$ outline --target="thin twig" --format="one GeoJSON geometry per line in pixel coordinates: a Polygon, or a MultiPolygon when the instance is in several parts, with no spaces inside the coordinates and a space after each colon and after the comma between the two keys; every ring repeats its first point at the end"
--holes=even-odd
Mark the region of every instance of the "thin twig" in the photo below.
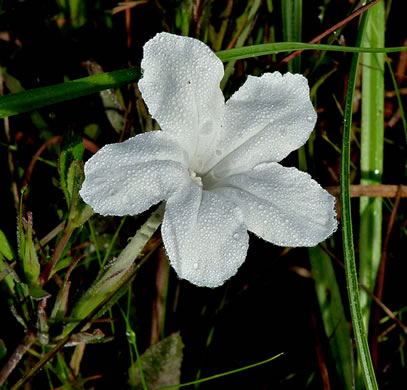
{"type": "Polygon", "coordinates": [[[65,227],[66,221],[63,221],[59,224],[53,229],[45,236],[39,241],[39,244],[36,244],[35,249],[36,250],[37,250],[41,247],[43,247],[50,241],[55,237],[62,231],[63,231],[65,227]]]}
{"type": "Polygon", "coordinates": [[[114,7],[111,11],[112,15],[114,15],[120,12],[125,11],[140,5],[145,4],[149,2],[149,0],[141,0],[137,1],[132,1],[120,2],[118,6],[114,7]]]}
{"type": "Polygon", "coordinates": [[[48,264],[45,269],[41,274],[39,278],[42,284],[46,283],[49,279],[54,268],[56,264],[60,258],[74,230],[74,229],[67,227],[64,232],[55,249],[52,255],[51,260],[48,264]]]}
{"type": "Polygon", "coordinates": [[[27,333],[23,341],[16,349],[10,357],[7,362],[3,367],[0,372],[0,386],[2,386],[21,359],[35,341],[36,337],[34,333],[28,330],[27,333]]]}
{"type": "MultiPolygon", "coordinates": [[[[382,184],[380,185],[350,185],[350,197],[359,197],[363,196],[370,197],[376,197],[395,198],[400,188],[400,197],[403,198],[407,197],[407,186],[389,185],[382,184]]],[[[324,188],[330,193],[335,196],[339,196],[340,186],[329,186],[324,188]]]]}
{"type": "MultiPolygon", "coordinates": [[[[381,0],[375,0],[364,6],[363,6],[356,10],[347,17],[333,26],[328,29],[311,40],[309,43],[316,43],[325,37],[343,26],[349,22],[353,19],[369,9],[369,8],[373,6],[381,0]]],[[[303,50],[298,50],[284,58],[281,61],[276,67],[280,66],[283,64],[288,62],[303,52],[303,50]]]]}
{"type": "MultiPolygon", "coordinates": [[[[36,152],[31,160],[26,172],[23,183],[24,185],[28,184],[31,178],[32,174],[34,168],[36,163],[41,155],[46,149],[48,146],[60,143],[63,137],[59,136],[55,136],[46,141],[36,152]]],[[[82,138],[83,143],[85,149],[95,154],[99,149],[97,145],[91,141],[85,138],[82,138]]]]}

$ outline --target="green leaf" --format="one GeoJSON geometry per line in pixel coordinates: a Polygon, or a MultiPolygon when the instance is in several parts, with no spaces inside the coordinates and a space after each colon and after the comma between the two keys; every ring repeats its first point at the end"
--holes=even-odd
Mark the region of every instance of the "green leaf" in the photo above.
{"type": "Polygon", "coordinates": [[[68,171],[67,183],[68,185],[67,189],[71,200],[71,206],[69,215],[68,220],[68,228],[72,230],[81,226],[94,214],[92,208],[83,201],[79,193],[83,180],[84,180],[83,163],[82,161],[73,161],[68,171]]]}
{"type": "Polygon", "coordinates": [[[177,28],[181,33],[181,35],[188,36],[189,34],[189,29],[191,21],[194,5],[194,0],[181,0],[178,6],[175,11],[175,24],[177,28]]]}
{"type": "Polygon", "coordinates": [[[68,206],[69,208],[71,205],[72,191],[73,181],[72,173],[69,177],[69,172],[72,166],[73,161],[81,161],[83,157],[84,149],[82,138],[74,132],[70,130],[63,136],[61,144],[61,149],[58,164],[60,174],[61,186],[66,198],[68,206]]]}
{"type": "MultiPolygon", "coordinates": [[[[52,86],[35,89],[0,97],[0,118],[27,112],[43,107],[99,92],[111,88],[117,88],[123,85],[137,81],[141,76],[140,68],[131,68],[87,77],[52,86]]],[[[298,43],[283,42],[250,46],[222,51],[216,53],[223,62],[282,52],[289,52],[297,50],[321,50],[345,52],[368,52],[372,53],[385,52],[397,52],[407,50],[407,47],[381,48],[366,48],[316,44],[298,43]]]]}
{"type": "MultiPolygon", "coordinates": [[[[383,169],[384,129],[384,53],[368,54],[364,53],[362,57],[362,94],[361,107],[362,111],[361,124],[361,154],[360,158],[361,174],[360,184],[367,185],[381,184],[383,169]]],[[[378,197],[374,198],[360,197],[360,206],[359,255],[359,279],[369,290],[374,291],[382,253],[382,198],[378,197]]],[[[367,11],[367,23],[365,32],[363,36],[362,45],[368,47],[375,47],[384,45],[385,19],[385,2],[380,2],[367,11]]],[[[365,291],[361,291],[361,304],[366,330],[368,327],[370,314],[371,298],[365,291]]]]}
{"type": "MultiPolygon", "coordinates": [[[[120,90],[109,89],[102,91],[101,90],[100,94],[105,110],[106,115],[112,126],[115,131],[119,134],[121,134],[123,130],[125,122],[125,109],[122,103],[122,98],[119,99],[120,90]]],[[[94,61],[87,61],[87,68],[90,75],[104,74],[102,67],[94,61]]]]}
{"type": "Polygon", "coordinates": [[[0,359],[3,359],[7,354],[7,349],[3,340],[1,338],[0,341],[0,359]]]}
{"type": "MultiPolygon", "coordinates": [[[[70,370],[66,363],[64,358],[62,354],[58,352],[55,366],[55,372],[59,380],[63,383],[69,384],[71,380],[70,379],[70,370]]],[[[68,387],[68,389],[71,390],[72,388],[73,387],[68,387]]]]}
{"type": "MultiPolygon", "coordinates": [[[[262,1],[258,0],[252,0],[247,3],[246,8],[242,15],[236,20],[236,28],[235,34],[238,34],[238,37],[234,46],[237,48],[242,48],[249,36],[250,32],[251,32],[256,21],[256,17],[259,9],[261,5],[262,1]]],[[[235,64],[235,60],[231,60],[225,67],[224,76],[221,82],[221,89],[225,89],[224,88],[228,80],[234,71],[235,64]]]]}
{"type": "MultiPolygon", "coordinates": [[[[281,5],[282,7],[282,13],[283,35],[284,41],[289,42],[300,42],[302,39],[302,0],[292,0],[290,1],[282,1],[281,5]]],[[[288,63],[288,70],[293,73],[301,73],[301,56],[297,56],[288,63]]]]}
{"type": "Polygon", "coordinates": [[[69,11],[69,18],[71,25],[75,28],[79,28],[85,24],[87,19],[86,16],[86,0],[70,0],[66,1],[66,3],[69,8],[68,13],[69,11]]]}
{"type": "Polygon", "coordinates": [[[44,306],[45,301],[43,300],[39,303],[38,307],[37,316],[36,326],[37,330],[37,335],[36,335],[38,340],[41,345],[48,345],[49,341],[49,328],[47,315],[45,311],[44,306]]]}
{"type": "Polygon", "coordinates": [[[0,231],[0,258],[1,260],[2,256],[6,258],[6,259],[10,261],[14,257],[12,248],[11,247],[3,231],[1,229],[0,231]]]}
{"type": "MultiPolygon", "coordinates": [[[[296,41],[299,42],[302,40],[302,0],[294,0],[290,1],[282,1],[282,13],[283,35],[284,40],[290,42],[296,41]]],[[[298,55],[290,61],[287,64],[288,71],[292,73],[301,73],[301,56],[298,55]]],[[[299,170],[307,171],[307,162],[305,150],[305,147],[301,147],[298,151],[299,170]]]]}
{"type": "Polygon", "coordinates": [[[29,286],[29,293],[30,297],[37,300],[41,300],[41,299],[50,297],[51,295],[46,291],[41,288],[34,286],[29,286]]]}
{"type": "Polygon", "coordinates": [[[95,329],[92,333],[86,332],[81,332],[74,334],[71,336],[69,342],[65,345],[70,347],[75,346],[81,344],[92,344],[105,342],[111,340],[111,338],[106,338],[103,332],[99,329],[95,329]]]}
{"type": "Polygon", "coordinates": [[[292,42],[280,42],[278,43],[272,43],[249,46],[216,52],[216,55],[224,62],[248,58],[282,52],[290,52],[298,50],[319,50],[343,52],[365,53],[383,53],[398,52],[407,50],[407,47],[379,48],[374,48],[352,47],[335,45],[315,44],[292,42]]]}
{"type": "Polygon", "coordinates": [[[342,383],[343,389],[352,390],[352,366],[357,366],[351,361],[353,360],[352,341],[343,305],[339,287],[337,282],[333,265],[329,256],[319,247],[314,247],[308,249],[311,264],[312,274],[315,284],[315,288],[325,332],[326,337],[329,342],[331,352],[338,376],[342,383]]]}
{"type": "Polygon", "coordinates": [[[131,68],[129,69],[116,71],[87,77],[56,85],[21,92],[0,97],[0,118],[14,115],[35,110],[39,108],[43,107],[95,93],[111,88],[117,88],[123,85],[137,81],[141,75],[140,68],[131,68]]]}
{"type": "MultiPolygon", "coordinates": [[[[143,376],[148,389],[155,389],[162,386],[176,385],[180,383],[181,365],[183,357],[183,348],[184,346],[179,331],[169,336],[158,343],[151,346],[140,356],[143,376]]],[[[129,368],[129,384],[137,389],[143,389],[139,367],[140,362],[136,362],[129,368]]]]}
{"type": "MultiPolygon", "coordinates": [[[[21,92],[25,90],[22,86],[19,80],[14,77],[8,73],[2,68],[2,74],[3,78],[8,90],[13,94],[21,92]]],[[[30,115],[32,123],[40,130],[40,137],[44,139],[44,132],[47,133],[48,127],[46,122],[38,111],[31,111],[30,115]]],[[[47,139],[52,135],[48,135],[45,139],[47,139]]],[[[1,101],[2,96],[0,100],[1,101]]]]}
{"type": "MultiPolygon", "coordinates": [[[[367,390],[378,390],[378,387],[368,345],[367,338],[364,326],[360,303],[358,279],[356,267],[353,240],[351,212],[350,191],[350,153],[352,122],[352,112],[359,60],[359,55],[358,53],[353,56],[349,77],[345,102],[344,119],[341,159],[341,186],[342,228],[344,259],[350,309],[354,335],[356,343],[361,371],[362,376],[367,390]]],[[[360,45],[366,23],[366,13],[363,14],[360,28],[357,39],[357,45],[360,45]]]]}
{"type": "Polygon", "coordinates": [[[65,317],[68,306],[69,298],[69,292],[71,284],[69,281],[68,282],[64,282],[64,283],[59,290],[56,298],[55,303],[50,316],[50,320],[55,321],[59,321],[63,319],[65,317]]]}
{"type": "MultiPolygon", "coordinates": [[[[153,212],[149,218],[142,226],[120,254],[118,258],[113,261],[109,266],[102,270],[102,272],[91,286],[75,304],[72,311],[71,317],[77,319],[83,319],[103,302],[114,291],[121,288],[124,280],[125,281],[137,258],[147,243],[161,224],[164,211],[163,203],[157,210],[153,212]]],[[[68,324],[64,331],[64,335],[68,334],[73,326],[68,324]]]]}
{"type": "Polygon", "coordinates": [[[5,287],[5,289],[10,295],[14,295],[15,291],[15,289],[14,291],[15,283],[11,274],[12,270],[11,268],[1,256],[0,257],[0,286],[1,288],[5,287]],[[2,283],[3,281],[5,284],[4,286],[2,283]]]}
{"type": "Polygon", "coordinates": [[[39,286],[38,276],[39,278],[41,268],[38,260],[32,235],[32,215],[29,211],[28,216],[28,220],[27,222],[24,243],[24,247],[22,251],[22,265],[25,277],[25,280],[30,288],[34,288],[39,286]]]}

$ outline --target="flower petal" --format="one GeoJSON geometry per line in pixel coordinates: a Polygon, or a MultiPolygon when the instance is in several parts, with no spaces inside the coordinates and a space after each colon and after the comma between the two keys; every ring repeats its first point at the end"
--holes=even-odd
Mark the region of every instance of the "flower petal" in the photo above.
{"type": "Polygon", "coordinates": [[[247,228],[243,221],[241,212],[236,205],[219,195],[206,191],[191,182],[190,184],[169,198],[167,202],[162,227],[162,233],[164,244],[168,254],[170,262],[180,278],[186,279],[195,285],[207,287],[216,287],[223,284],[227,279],[234,275],[245,259],[248,247],[248,237],[247,228]]]}
{"type": "Polygon", "coordinates": [[[302,246],[315,246],[336,231],[337,225],[336,214],[334,208],[336,199],[326,191],[306,173],[300,171],[295,168],[286,168],[277,163],[268,163],[259,166],[248,172],[231,176],[224,180],[221,187],[213,190],[237,203],[242,211],[249,230],[266,240],[277,245],[293,247],[302,246]]]}
{"type": "Polygon", "coordinates": [[[139,87],[151,115],[159,124],[162,130],[170,133],[189,151],[193,154],[196,147],[198,134],[209,134],[219,127],[224,109],[224,98],[219,85],[224,73],[223,64],[213,52],[201,41],[191,38],[178,36],[166,33],[159,33],[144,45],[144,55],[141,64],[143,71],[143,77],[139,83],[139,87]]]}
{"type": "Polygon", "coordinates": [[[249,76],[245,83],[226,103],[225,116],[222,123],[223,129],[218,145],[214,148],[216,152],[215,157],[212,161],[212,166],[219,163],[213,171],[216,177],[246,171],[263,162],[279,162],[292,151],[297,149],[305,143],[314,127],[316,120],[316,114],[309,97],[309,89],[307,80],[302,75],[287,73],[283,76],[278,72],[267,73],[260,77],[249,76]]]}
{"type": "Polygon", "coordinates": [[[189,180],[188,171],[186,167],[184,152],[170,136],[160,131],[154,131],[133,137],[121,143],[106,145],[87,161],[85,165],[85,180],[80,191],[82,199],[93,208],[95,212],[104,215],[133,215],[144,211],[153,205],[169,197],[175,187],[181,185],[185,180],[189,180]]]}

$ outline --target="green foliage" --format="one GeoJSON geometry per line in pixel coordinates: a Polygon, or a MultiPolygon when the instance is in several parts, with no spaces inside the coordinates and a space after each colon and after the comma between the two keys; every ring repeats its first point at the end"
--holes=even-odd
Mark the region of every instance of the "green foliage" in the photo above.
{"type": "MultiPolygon", "coordinates": [[[[120,292],[121,288],[129,281],[129,275],[131,270],[139,266],[135,261],[139,254],[155,232],[161,223],[165,206],[161,205],[142,226],[126,247],[120,254],[118,258],[113,260],[107,267],[102,270],[98,277],[92,285],[83,295],[73,308],[71,315],[74,319],[79,320],[86,318],[90,313],[99,307],[102,303],[106,304],[105,300],[114,292],[120,292]]],[[[73,328],[75,323],[68,325],[63,332],[66,336],[73,328]]],[[[103,314],[107,307],[98,313],[103,314]]]]}
{"type": "Polygon", "coordinates": [[[179,333],[174,333],[158,343],[151,346],[139,357],[142,366],[139,369],[139,362],[135,362],[129,369],[129,384],[136,389],[155,389],[159,387],[179,384],[181,375],[181,365],[183,357],[183,349],[184,345],[179,333]],[[142,369],[143,381],[141,379],[141,372],[142,369]]]}
{"type": "Polygon", "coordinates": [[[7,349],[5,345],[3,340],[0,339],[0,360],[4,358],[5,357],[7,353],[7,349]]]}
{"type": "MultiPolygon", "coordinates": [[[[41,88],[0,97],[0,118],[14,115],[34,110],[43,107],[84,96],[112,88],[117,88],[125,84],[137,81],[141,75],[139,69],[128,69],[95,75],[53,86],[41,88]]],[[[346,47],[331,45],[298,43],[294,42],[288,43],[283,42],[281,43],[263,44],[238,48],[217,52],[218,57],[224,62],[233,61],[275,53],[290,52],[296,50],[326,50],[342,52],[392,53],[407,50],[407,47],[381,48],[346,47]]]]}
{"type": "Polygon", "coordinates": [[[72,193],[75,180],[75,176],[74,172],[76,171],[75,165],[73,165],[73,161],[82,161],[84,150],[82,138],[73,132],[69,130],[62,139],[58,166],[61,180],[61,187],[65,195],[66,200],[69,208],[71,204],[72,193]]]}
{"type": "MultiPolygon", "coordinates": [[[[283,36],[284,41],[289,42],[302,42],[302,0],[295,0],[293,1],[281,1],[282,9],[282,14],[283,36]]],[[[298,56],[288,63],[288,70],[293,73],[301,73],[301,58],[302,57],[298,56]]]]}
{"type": "Polygon", "coordinates": [[[356,363],[353,358],[352,344],[352,340],[347,321],[341,295],[337,281],[334,268],[330,258],[320,247],[309,248],[309,255],[312,269],[312,273],[315,284],[316,293],[326,336],[327,336],[338,376],[344,389],[351,390],[353,386],[352,367],[356,367],[356,363]]]}
{"type": "Polygon", "coordinates": [[[7,291],[12,294],[14,293],[14,289],[15,283],[11,274],[10,266],[7,261],[13,260],[14,256],[13,251],[4,233],[0,230],[0,287],[6,286],[7,291]]]}
{"type": "MultiPolygon", "coordinates": [[[[341,194],[342,218],[342,229],[344,257],[349,303],[353,328],[358,354],[361,373],[366,389],[370,390],[374,390],[378,389],[377,382],[371,358],[361,309],[359,292],[358,277],[356,267],[353,239],[351,207],[350,200],[350,145],[352,125],[352,111],[359,60],[359,55],[357,52],[353,57],[349,78],[345,105],[343,134],[342,143],[341,176],[341,194]]],[[[364,15],[357,39],[357,44],[361,43],[366,23],[366,17],[364,15]]]]}
{"type": "Polygon", "coordinates": [[[27,221],[23,221],[22,216],[22,210],[20,206],[19,231],[19,249],[21,264],[23,270],[25,282],[31,287],[38,287],[38,278],[40,274],[40,266],[36,251],[34,247],[33,236],[33,228],[32,213],[28,214],[28,218],[27,221]]]}
{"type": "Polygon", "coordinates": [[[14,256],[12,248],[7,239],[3,231],[0,230],[0,259],[2,259],[6,258],[7,260],[11,260],[14,256]]]}
{"type": "MultiPolygon", "coordinates": [[[[50,388],[73,389],[96,388],[175,388],[194,385],[202,387],[300,389],[304,388],[363,389],[363,377],[367,389],[377,388],[365,332],[371,298],[361,290],[362,310],[359,305],[359,280],[374,292],[383,229],[394,203],[379,197],[360,200],[361,217],[352,219],[350,204],[351,184],[405,183],[406,120],[403,107],[405,82],[401,45],[405,38],[401,33],[398,2],[380,2],[368,11],[371,15],[367,25],[347,21],[317,44],[304,43],[353,13],[354,7],[335,0],[322,0],[313,4],[297,1],[212,1],[124,2],[118,12],[111,9],[118,4],[107,1],[59,0],[34,6],[26,0],[14,4],[2,2],[0,17],[0,151],[4,200],[0,236],[0,359],[5,368],[0,373],[0,388],[50,388]],[[272,70],[302,72],[310,79],[311,95],[319,118],[316,129],[299,157],[299,165],[325,186],[342,184],[342,201],[337,207],[343,230],[345,274],[332,261],[343,259],[339,232],[319,248],[283,250],[252,237],[247,262],[226,287],[215,290],[198,289],[176,279],[168,268],[155,265],[167,262],[157,230],[162,216],[162,206],[150,217],[100,218],[84,203],[78,193],[84,178],[83,163],[97,148],[158,127],[149,116],[135,84],[141,76],[140,61],[144,42],[160,30],[198,37],[212,47],[227,67],[223,84],[238,89],[248,74],[258,75],[272,70]],[[360,104],[356,70],[359,53],[363,58],[360,104]],[[300,49],[305,52],[284,64],[284,55],[300,49]],[[352,224],[360,238],[353,247],[352,224]],[[354,249],[360,258],[358,280],[354,249]],[[264,366],[279,356],[279,351],[287,351],[284,357],[264,366]],[[275,357],[260,362],[262,355],[275,357]],[[343,112],[343,145],[341,149],[343,112]]],[[[383,334],[369,333],[379,343],[376,376],[382,390],[390,389],[405,372],[405,334],[388,314],[381,319],[369,319],[383,334]]],[[[398,287],[405,282],[404,251],[406,240],[404,198],[396,215],[388,253],[390,260],[384,302],[404,322],[405,300],[398,287]]]]}
{"type": "Polygon", "coordinates": [[[140,68],[133,68],[113,72],[109,72],[63,83],[58,85],[40,88],[35,90],[25,91],[1,97],[0,98],[0,118],[14,115],[58,103],[95,93],[111,88],[116,88],[129,83],[137,81],[140,77],[140,68]]]}
{"type": "MultiPolygon", "coordinates": [[[[360,163],[361,175],[361,184],[368,185],[376,185],[382,183],[384,148],[384,65],[385,54],[377,53],[375,54],[363,54],[361,64],[362,69],[361,146],[361,159],[360,163]]],[[[374,198],[360,197],[360,216],[359,244],[360,250],[360,264],[359,269],[360,279],[370,290],[374,290],[382,252],[382,198],[374,198]]],[[[367,23],[361,45],[368,47],[384,46],[385,36],[385,4],[381,2],[367,12],[367,23]]],[[[367,330],[369,325],[371,298],[366,293],[362,291],[361,304],[367,330]]]]}

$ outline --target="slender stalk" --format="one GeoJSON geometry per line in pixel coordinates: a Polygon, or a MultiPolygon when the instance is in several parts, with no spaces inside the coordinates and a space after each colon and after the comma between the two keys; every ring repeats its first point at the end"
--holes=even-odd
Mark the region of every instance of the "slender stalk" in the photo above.
{"type": "MultiPolygon", "coordinates": [[[[302,42],[302,0],[293,0],[291,1],[282,1],[282,14],[283,34],[283,38],[285,42],[302,42]]],[[[293,73],[301,73],[301,57],[297,56],[302,52],[298,51],[291,55],[289,60],[286,60],[288,66],[288,70],[293,73]]]]}
{"type": "MultiPolygon", "coordinates": [[[[110,306],[111,301],[133,280],[136,275],[139,268],[149,257],[151,252],[146,254],[134,264],[132,272],[126,272],[116,283],[106,286],[109,282],[106,278],[106,274],[111,283],[119,271],[120,264],[116,263],[108,269],[105,275],[102,275],[101,279],[91,287],[79,301],[74,308],[73,318],[77,318],[79,321],[69,323],[65,328],[57,345],[37,362],[10,390],[16,390],[21,388],[26,382],[49,362],[64,346],[69,341],[74,330],[83,328],[94,317],[106,311],[110,306]],[[105,286],[99,284],[104,280],[105,286]],[[99,286],[101,290],[108,290],[104,291],[98,290],[99,286]]],[[[139,230],[127,246],[123,251],[124,255],[123,262],[130,267],[161,223],[164,206],[160,206],[139,230]]]]}
{"type": "MultiPolygon", "coordinates": [[[[384,53],[369,54],[365,53],[362,57],[362,96],[361,107],[362,111],[361,132],[361,155],[360,160],[362,185],[380,185],[383,169],[384,125],[384,53]]],[[[359,263],[359,279],[373,292],[376,281],[377,273],[379,267],[382,249],[382,197],[373,198],[360,197],[359,263]]],[[[384,46],[385,14],[385,2],[379,2],[367,12],[367,22],[366,29],[363,35],[362,45],[368,47],[384,46]]],[[[369,328],[369,324],[371,300],[367,294],[361,292],[361,304],[366,330],[369,328]]]]}
{"type": "Polygon", "coordinates": [[[237,369],[233,370],[223,373],[204,378],[194,381],[177,385],[172,385],[160,387],[154,390],[175,389],[182,387],[188,386],[205,382],[222,377],[233,374],[265,364],[274,360],[278,358],[284,354],[282,353],[279,354],[273,357],[260,362],[256,363],[237,369]]]}
{"type": "MultiPolygon", "coordinates": [[[[117,259],[99,275],[97,279],[73,307],[71,317],[79,319],[84,318],[110,294],[112,290],[115,290],[117,286],[123,286],[123,280],[126,280],[135,263],[136,259],[160,225],[161,223],[164,211],[164,203],[157,210],[153,212],[147,221],[143,225],[123,250],[117,259]]],[[[64,334],[69,333],[74,324],[68,324],[64,330],[64,334]]]]}
{"type": "MultiPolygon", "coordinates": [[[[342,228],[344,259],[349,302],[354,335],[357,347],[362,376],[367,390],[378,390],[378,387],[373,367],[363,321],[360,303],[359,290],[353,241],[350,195],[350,153],[352,122],[352,110],[359,60],[359,54],[354,54],[350,71],[345,104],[343,134],[341,160],[341,195],[342,217],[342,228]]],[[[359,46],[366,26],[366,14],[363,14],[362,20],[357,40],[356,46],[359,46]]]]}
{"type": "Polygon", "coordinates": [[[46,283],[49,279],[56,264],[60,258],[74,230],[69,224],[68,224],[52,255],[51,260],[48,264],[45,269],[40,276],[40,280],[41,284],[46,283]]]}
{"type": "Polygon", "coordinates": [[[35,333],[28,331],[23,341],[16,349],[10,357],[7,362],[3,367],[0,372],[0,386],[2,386],[8,377],[14,369],[34,342],[35,342],[36,338],[35,333]]]}

